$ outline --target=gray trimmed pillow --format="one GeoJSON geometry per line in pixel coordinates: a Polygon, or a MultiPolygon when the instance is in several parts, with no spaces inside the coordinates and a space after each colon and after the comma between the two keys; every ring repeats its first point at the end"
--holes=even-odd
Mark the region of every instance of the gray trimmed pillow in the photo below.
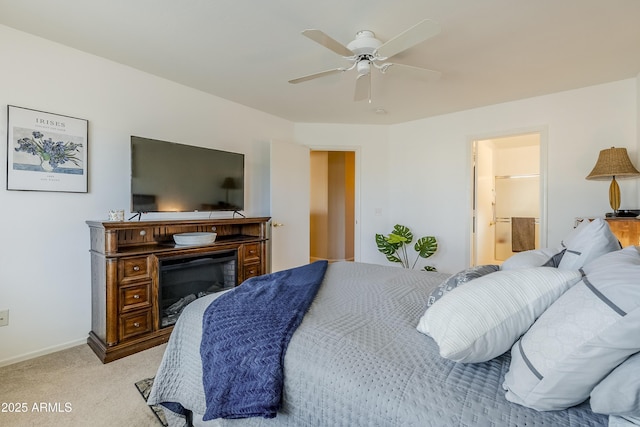
{"type": "Polygon", "coordinates": [[[562,243],[565,248],[565,252],[557,268],[564,269],[575,270],[581,268],[589,262],[607,253],[621,249],[620,243],[616,236],[612,233],[608,224],[603,218],[597,218],[590,222],[585,221],[570,234],[562,243]]]}
{"type": "Polygon", "coordinates": [[[563,250],[554,255],[546,262],[541,266],[547,267],[551,267],[558,268],[566,250],[564,248],[563,250]]]}
{"type": "Polygon", "coordinates": [[[472,280],[497,271],[501,268],[497,265],[479,265],[481,266],[476,266],[465,269],[453,275],[446,280],[431,291],[427,303],[427,309],[431,306],[443,296],[455,288],[472,280]]]}
{"type": "Polygon", "coordinates": [[[630,355],[640,351],[640,334],[637,329],[640,324],[640,287],[638,283],[640,276],[640,254],[634,245],[624,249],[606,254],[590,262],[581,270],[584,276],[581,281],[567,291],[542,314],[520,340],[515,343],[511,352],[511,363],[503,384],[509,401],[541,411],[563,409],[580,403],[587,399],[595,386],[630,355]]]}
{"type": "Polygon", "coordinates": [[[640,353],[636,353],[630,357],[610,373],[595,387],[591,393],[591,397],[590,404],[593,411],[599,413],[612,415],[631,416],[640,417],[640,353]]]}

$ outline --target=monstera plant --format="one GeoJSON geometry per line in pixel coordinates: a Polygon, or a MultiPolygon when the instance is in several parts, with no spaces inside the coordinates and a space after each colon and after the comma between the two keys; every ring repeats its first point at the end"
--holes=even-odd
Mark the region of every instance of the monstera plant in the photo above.
{"type": "MultiPolygon", "coordinates": [[[[401,263],[404,268],[414,268],[419,258],[429,258],[436,252],[438,247],[437,240],[434,236],[427,236],[419,238],[413,246],[414,249],[417,253],[415,260],[410,264],[407,246],[411,245],[414,237],[410,229],[404,225],[396,224],[389,235],[376,234],[375,238],[378,250],[385,255],[387,259],[391,262],[401,263]]],[[[436,271],[436,268],[432,266],[425,266],[423,270],[430,271],[436,271]]]]}

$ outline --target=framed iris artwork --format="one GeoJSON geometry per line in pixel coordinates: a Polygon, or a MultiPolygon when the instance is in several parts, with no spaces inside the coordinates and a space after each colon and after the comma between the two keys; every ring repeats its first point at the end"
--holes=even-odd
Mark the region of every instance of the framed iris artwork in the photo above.
{"type": "Polygon", "coordinates": [[[88,120],[71,117],[8,105],[7,147],[7,190],[24,190],[70,192],[87,192],[87,164],[88,120]]]}

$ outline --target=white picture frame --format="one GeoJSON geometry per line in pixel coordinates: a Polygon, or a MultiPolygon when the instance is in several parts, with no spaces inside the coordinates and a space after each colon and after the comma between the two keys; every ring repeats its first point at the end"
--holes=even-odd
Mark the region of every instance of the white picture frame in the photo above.
{"type": "Polygon", "coordinates": [[[51,191],[56,192],[88,192],[88,165],[87,161],[88,141],[88,120],[9,105],[7,117],[7,190],[51,191]]]}

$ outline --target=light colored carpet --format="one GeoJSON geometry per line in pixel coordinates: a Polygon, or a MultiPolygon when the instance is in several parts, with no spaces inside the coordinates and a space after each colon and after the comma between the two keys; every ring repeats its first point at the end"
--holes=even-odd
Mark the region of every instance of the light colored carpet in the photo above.
{"type": "Polygon", "coordinates": [[[66,427],[94,426],[115,427],[158,427],[158,422],[134,385],[139,379],[154,377],[167,344],[165,344],[103,365],[87,345],[83,345],[0,368],[0,426],[23,427],[29,426],[66,427]],[[25,408],[26,412],[15,412],[16,407],[25,408]]]}

